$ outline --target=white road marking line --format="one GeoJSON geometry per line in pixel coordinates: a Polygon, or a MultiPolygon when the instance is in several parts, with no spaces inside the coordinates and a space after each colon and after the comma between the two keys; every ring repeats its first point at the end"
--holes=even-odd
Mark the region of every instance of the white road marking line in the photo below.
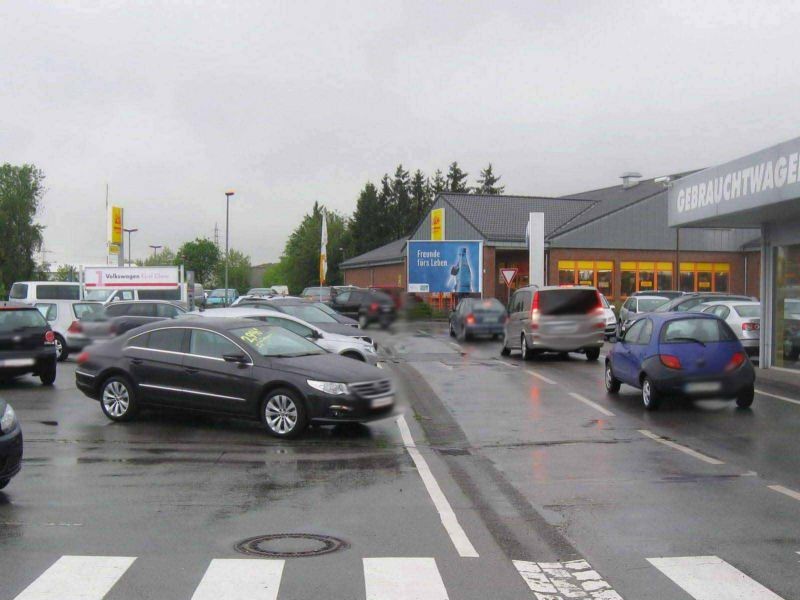
{"type": "Polygon", "coordinates": [[[193,595],[191,600],[277,600],[285,561],[281,560],[247,559],[213,559],[193,595]]]}
{"type": "Polygon", "coordinates": [[[692,449],[659,436],[648,430],[637,430],[643,435],[653,440],[677,450],[712,465],[720,465],[725,464],[724,462],[714,458],[705,455],[692,449]]]}
{"type": "Polygon", "coordinates": [[[448,600],[447,592],[439,572],[434,558],[364,558],[363,563],[366,592],[366,600],[448,600]]]}
{"type": "Polygon", "coordinates": [[[531,375],[551,385],[557,385],[557,382],[538,373],[534,371],[529,369],[525,369],[526,372],[531,375]]]}
{"type": "Polygon", "coordinates": [[[771,485],[767,487],[774,491],[781,493],[794,499],[800,501],[800,492],[795,491],[780,485],[771,485]]]}
{"type": "Polygon", "coordinates": [[[615,416],[613,412],[610,411],[598,404],[574,392],[570,392],[569,395],[583,403],[597,410],[603,414],[607,416],[615,416]]]}
{"type": "Polygon", "coordinates": [[[457,551],[461,557],[475,557],[479,556],[460,524],[452,508],[424,458],[417,448],[409,429],[408,425],[403,415],[397,418],[397,423],[405,447],[411,457],[438,512],[443,525],[448,533],[457,551]]]}
{"type": "Polygon", "coordinates": [[[72,556],[63,556],[24,590],[15,600],[102,600],[137,558],[133,557],[72,556]]]}
{"type": "Polygon", "coordinates": [[[584,560],[577,560],[560,563],[538,563],[526,561],[513,560],[514,565],[525,582],[538,600],[545,600],[565,598],[594,598],[600,600],[622,600],[621,596],[584,560]]]}
{"type": "Polygon", "coordinates": [[[787,397],[765,392],[757,389],[754,391],[758,394],[766,396],[784,401],[793,404],[800,405],[800,400],[792,399],[787,397]]]}
{"type": "Polygon", "coordinates": [[[448,342],[448,345],[455,350],[460,353],[463,352],[463,348],[461,346],[454,342],[448,342]]]}
{"type": "Polygon", "coordinates": [[[687,557],[649,558],[647,560],[696,600],[784,600],[777,595],[717,556],[691,556],[687,557]]]}

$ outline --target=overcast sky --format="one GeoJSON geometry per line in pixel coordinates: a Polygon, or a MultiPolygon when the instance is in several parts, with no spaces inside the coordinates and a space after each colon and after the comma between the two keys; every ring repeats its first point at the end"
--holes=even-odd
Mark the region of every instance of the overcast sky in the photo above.
{"type": "Polygon", "coordinates": [[[198,236],[212,236],[216,222],[224,236],[226,187],[237,190],[231,208],[231,246],[249,253],[253,264],[278,259],[288,234],[317,200],[343,213],[352,213],[360,187],[400,164],[430,173],[456,159],[473,179],[490,160],[511,194],[560,195],[617,184],[622,171],[633,170],[652,176],[712,165],[800,135],[797,114],[800,85],[797,2],[498,2],[241,2],[4,1],[0,5],[0,54],[3,66],[0,99],[0,162],[34,163],[45,171],[47,190],[40,215],[51,262],[105,263],[105,186],[110,185],[110,202],[124,206],[126,226],[139,228],[133,239],[133,258],[144,256],[150,244],[176,246],[198,236]]]}

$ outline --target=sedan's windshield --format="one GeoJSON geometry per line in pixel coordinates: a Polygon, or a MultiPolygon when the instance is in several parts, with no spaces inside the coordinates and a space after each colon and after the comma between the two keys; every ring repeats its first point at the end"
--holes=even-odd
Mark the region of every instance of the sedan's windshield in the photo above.
{"type": "Polygon", "coordinates": [[[288,314],[311,323],[336,323],[335,319],[312,304],[280,304],[280,310],[288,314]]]}
{"type": "Polygon", "coordinates": [[[317,302],[312,304],[312,305],[328,315],[335,316],[339,314],[336,311],[327,305],[321,302],[317,302]]]}
{"type": "Polygon", "coordinates": [[[262,356],[269,357],[293,357],[324,354],[327,352],[315,344],[296,334],[281,327],[264,325],[235,329],[229,332],[249,345],[262,356]]]}
{"type": "Polygon", "coordinates": [[[638,312],[651,312],[655,310],[659,307],[666,303],[668,303],[668,299],[664,298],[638,298],[638,312]]]}
{"type": "Polygon", "coordinates": [[[761,312],[760,305],[753,304],[751,305],[734,305],[735,310],[741,317],[746,318],[751,318],[760,317],[761,312]]]}
{"type": "Polygon", "coordinates": [[[105,302],[114,292],[114,290],[95,289],[93,290],[85,290],[84,295],[84,299],[88,301],[94,301],[105,302]]]}
{"type": "Polygon", "coordinates": [[[104,308],[102,304],[96,303],[77,303],[73,305],[73,311],[76,319],[83,320],[98,320],[104,318],[104,308]]]}

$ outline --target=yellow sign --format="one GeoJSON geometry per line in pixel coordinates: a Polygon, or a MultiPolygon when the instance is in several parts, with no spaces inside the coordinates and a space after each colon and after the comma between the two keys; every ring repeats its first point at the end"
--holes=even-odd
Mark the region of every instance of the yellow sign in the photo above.
{"type": "Polygon", "coordinates": [[[119,245],[115,244],[108,244],[108,253],[114,255],[118,255],[119,253],[119,245]]]}
{"type": "Polygon", "coordinates": [[[108,223],[108,244],[120,246],[123,241],[123,208],[115,206],[109,206],[108,223]]]}
{"type": "Polygon", "coordinates": [[[431,211],[431,240],[436,241],[441,241],[445,239],[445,215],[444,208],[439,208],[431,211]]]}

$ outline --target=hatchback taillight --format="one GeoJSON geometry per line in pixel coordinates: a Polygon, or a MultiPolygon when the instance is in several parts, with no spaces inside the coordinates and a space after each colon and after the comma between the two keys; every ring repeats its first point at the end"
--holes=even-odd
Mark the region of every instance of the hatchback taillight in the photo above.
{"type": "Polygon", "coordinates": [[[70,333],[81,333],[82,331],[82,326],[79,320],[74,320],[69,327],[67,331],[70,333]]]}
{"type": "Polygon", "coordinates": [[[44,343],[47,344],[54,344],[55,342],[55,335],[53,331],[49,330],[45,333],[44,338],[44,343]]]}
{"type": "Polygon", "coordinates": [[[673,369],[678,370],[682,368],[680,360],[677,356],[664,354],[660,354],[659,357],[662,364],[667,367],[673,369]]]}
{"type": "Polygon", "coordinates": [[[82,364],[88,361],[90,357],[89,358],[89,353],[86,351],[82,351],[76,358],[76,360],[78,364],[82,364]]]}
{"type": "Polygon", "coordinates": [[[370,310],[374,312],[379,310],[380,306],[378,303],[372,303],[370,306],[370,310]]]}
{"type": "Polygon", "coordinates": [[[476,320],[474,315],[472,314],[468,314],[465,319],[467,324],[472,325],[473,323],[474,325],[476,320]]]}
{"type": "Polygon", "coordinates": [[[726,365],[725,370],[729,372],[737,369],[742,366],[746,360],[746,356],[743,352],[739,351],[734,354],[731,358],[728,364],[726,365]]]}
{"type": "Polygon", "coordinates": [[[760,330],[760,323],[758,322],[743,322],[741,326],[743,331],[756,331],[760,330]]]}

